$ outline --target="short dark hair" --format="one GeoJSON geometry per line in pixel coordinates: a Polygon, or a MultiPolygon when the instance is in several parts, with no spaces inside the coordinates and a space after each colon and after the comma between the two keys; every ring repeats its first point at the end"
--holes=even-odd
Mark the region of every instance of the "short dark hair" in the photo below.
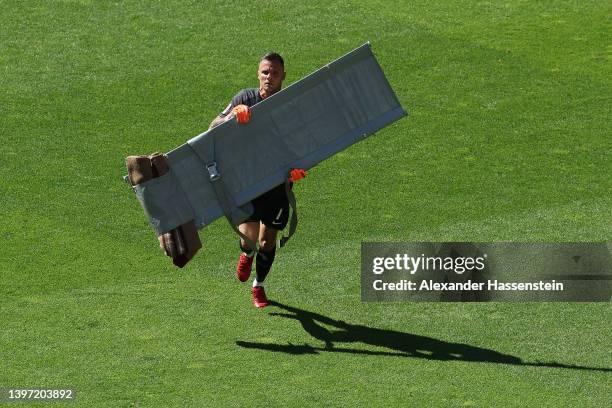
{"type": "Polygon", "coordinates": [[[280,54],[271,51],[266,53],[261,57],[260,62],[264,60],[270,61],[273,62],[279,62],[284,69],[284,61],[280,54]]]}

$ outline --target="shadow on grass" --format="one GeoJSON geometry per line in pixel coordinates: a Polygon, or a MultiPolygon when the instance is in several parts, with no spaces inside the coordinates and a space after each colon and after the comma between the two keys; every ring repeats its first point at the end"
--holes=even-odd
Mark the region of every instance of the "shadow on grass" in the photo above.
{"type": "Polygon", "coordinates": [[[428,337],[396,331],[351,324],[273,301],[270,304],[280,308],[290,313],[270,313],[270,315],[294,319],[300,322],[305,331],[316,339],[325,343],[325,347],[314,347],[307,344],[302,345],[263,343],[236,341],[237,345],[244,348],[250,348],[297,355],[310,354],[318,354],[322,352],[346,353],[360,355],[421,358],[430,360],[453,361],[484,362],[528,366],[549,367],[610,372],[612,369],[562,364],[554,362],[524,362],[519,358],[511,355],[503,354],[493,350],[472,346],[465,344],[447,342],[428,337]],[[364,350],[342,347],[337,347],[336,343],[355,343],[357,342],[385,348],[393,351],[376,351],[364,350]],[[321,325],[329,325],[339,330],[329,330],[321,325]]]}

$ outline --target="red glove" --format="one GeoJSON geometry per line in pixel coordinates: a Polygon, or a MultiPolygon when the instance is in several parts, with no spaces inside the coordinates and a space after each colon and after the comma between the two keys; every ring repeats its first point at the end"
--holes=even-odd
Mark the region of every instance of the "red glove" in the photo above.
{"type": "Polygon", "coordinates": [[[237,105],[232,109],[232,113],[234,114],[236,118],[238,123],[242,124],[246,124],[249,123],[251,116],[250,110],[248,106],[244,105],[237,105]]]}
{"type": "Polygon", "coordinates": [[[295,182],[306,177],[307,176],[307,172],[303,169],[293,169],[290,171],[289,180],[291,182],[295,182]]]}

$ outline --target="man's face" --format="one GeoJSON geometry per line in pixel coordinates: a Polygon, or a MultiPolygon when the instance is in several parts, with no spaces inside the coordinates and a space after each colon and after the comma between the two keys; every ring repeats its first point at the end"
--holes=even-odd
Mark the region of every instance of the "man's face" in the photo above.
{"type": "Polygon", "coordinates": [[[285,79],[285,72],[283,66],[278,62],[274,61],[262,60],[259,65],[258,74],[260,94],[265,98],[270,96],[281,89],[283,80],[285,79]]]}

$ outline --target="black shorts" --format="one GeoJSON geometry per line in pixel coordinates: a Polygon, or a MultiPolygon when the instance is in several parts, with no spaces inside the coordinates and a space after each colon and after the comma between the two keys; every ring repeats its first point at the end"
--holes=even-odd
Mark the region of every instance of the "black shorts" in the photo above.
{"type": "Polygon", "coordinates": [[[252,202],[254,209],[253,214],[244,222],[263,222],[267,227],[278,230],[281,230],[285,228],[288,222],[289,216],[289,205],[285,190],[285,185],[282,184],[254,199],[252,202]]]}

